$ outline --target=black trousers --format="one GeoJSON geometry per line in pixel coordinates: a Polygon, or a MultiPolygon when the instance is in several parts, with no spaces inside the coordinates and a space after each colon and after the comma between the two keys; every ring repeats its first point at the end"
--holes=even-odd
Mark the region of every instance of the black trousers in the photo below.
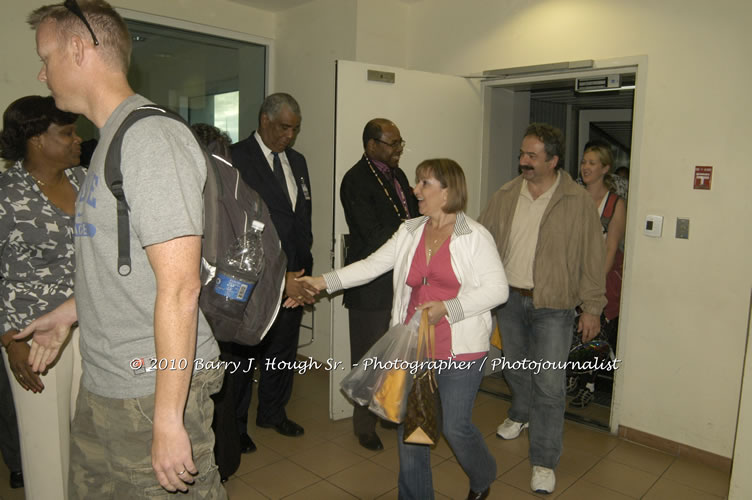
{"type": "Polygon", "coordinates": [[[22,466],[16,413],[9,379],[4,365],[4,361],[2,355],[0,355],[0,448],[5,464],[11,472],[18,472],[22,470],[22,466]]]}
{"type": "Polygon", "coordinates": [[[270,363],[277,361],[293,362],[296,358],[300,326],[303,313],[302,306],[292,309],[280,308],[277,318],[262,342],[258,345],[252,347],[229,343],[220,343],[223,359],[240,363],[240,368],[231,374],[233,398],[235,402],[235,413],[240,433],[247,432],[248,414],[252,396],[253,370],[254,365],[259,365],[260,375],[258,387],[258,400],[257,423],[272,425],[278,424],[286,418],[285,407],[291,396],[295,371],[284,369],[274,369],[270,363]]]}
{"type": "MultiPolygon", "coordinates": [[[[388,330],[392,311],[388,309],[382,310],[363,310],[350,308],[348,312],[349,319],[351,363],[360,360],[367,352],[388,330]]],[[[369,411],[367,406],[361,406],[356,404],[353,413],[353,428],[356,435],[366,434],[374,432],[378,417],[373,413],[369,411]]]]}

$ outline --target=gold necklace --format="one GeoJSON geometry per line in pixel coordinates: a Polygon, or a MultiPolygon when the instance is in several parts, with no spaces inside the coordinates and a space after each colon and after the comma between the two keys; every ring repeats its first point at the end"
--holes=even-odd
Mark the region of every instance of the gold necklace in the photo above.
{"type": "Polygon", "coordinates": [[[59,185],[62,180],[63,179],[59,180],[53,184],[49,183],[51,182],[44,181],[36,177],[31,171],[27,170],[26,169],[27,172],[38,185],[40,188],[46,186],[50,187],[53,185],[59,185]]]}
{"type": "Polygon", "coordinates": [[[33,174],[29,171],[27,170],[28,173],[32,178],[39,186],[40,187],[46,186],[48,184],[47,183],[38,178],[33,174]]]}
{"type": "MultiPolygon", "coordinates": [[[[395,202],[392,198],[380,177],[371,163],[367,155],[364,154],[364,156],[370,169],[382,188],[385,194],[389,200],[392,204],[395,211],[399,219],[402,221],[407,220],[401,215],[400,211],[395,202]]],[[[409,217],[409,212],[406,216],[409,217]]],[[[405,208],[403,205],[403,209],[405,208]]],[[[400,202],[401,205],[401,199],[400,202]]]]}
{"type": "Polygon", "coordinates": [[[428,261],[430,261],[433,254],[440,249],[441,245],[437,245],[441,239],[443,246],[443,241],[447,238],[440,232],[444,230],[448,227],[453,227],[453,224],[452,224],[442,229],[434,230],[430,225],[426,228],[431,230],[433,232],[435,231],[439,233],[433,240],[431,244],[427,246],[428,261]]]}

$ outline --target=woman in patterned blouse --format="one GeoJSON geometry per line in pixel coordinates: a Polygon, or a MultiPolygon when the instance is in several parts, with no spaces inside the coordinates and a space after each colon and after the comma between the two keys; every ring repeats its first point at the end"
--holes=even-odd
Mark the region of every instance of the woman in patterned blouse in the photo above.
{"type": "Polygon", "coordinates": [[[37,489],[54,487],[62,499],[67,481],[68,432],[70,420],[71,390],[77,390],[73,375],[80,367],[75,367],[73,346],[63,350],[55,365],[44,374],[34,373],[28,364],[29,346],[26,341],[14,340],[13,336],[31,321],[61,304],[73,294],[75,202],[86,172],[79,165],[81,139],[75,132],[76,115],[56,109],[53,97],[27,96],[13,102],[3,114],[3,129],[0,133],[0,157],[15,164],[0,176],[0,296],[3,305],[0,311],[0,337],[6,369],[15,380],[11,385],[18,418],[26,498],[53,498],[37,489]]]}

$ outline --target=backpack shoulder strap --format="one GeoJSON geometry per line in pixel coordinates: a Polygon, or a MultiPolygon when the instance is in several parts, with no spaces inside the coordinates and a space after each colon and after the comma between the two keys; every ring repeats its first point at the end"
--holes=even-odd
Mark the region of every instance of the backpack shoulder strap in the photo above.
{"type": "Polygon", "coordinates": [[[149,116],[164,116],[185,123],[181,116],[163,107],[156,105],[144,105],[132,111],[121,124],[113,136],[106,154],[104,174],[106,185],[116,199],[117,205],[118,251],[118,273],[122,276],[128,276],[131,271],[129,221],[129,209],[123,189],[123,175],[120,167],[122,144],[125,133],[136,121],[149,116]]]}
{"type": "Polygon", "coordinates": [[[619,196],[614,193],[609,191],[607,195],[608,196],[604,210],[603,215],[610,218],[612,217],[615,209],[616,203],[618,202],[619,196]]]}
{"type": "Polygon", "coordinates": [[[608,231],[608,226],[613,215],[615,208],[616,204],[619,200],[619,196],[614,193],[609,191],[606,196],[607,196],[606,202],[602,213],[600,218],[604,233],[608,231]]]}

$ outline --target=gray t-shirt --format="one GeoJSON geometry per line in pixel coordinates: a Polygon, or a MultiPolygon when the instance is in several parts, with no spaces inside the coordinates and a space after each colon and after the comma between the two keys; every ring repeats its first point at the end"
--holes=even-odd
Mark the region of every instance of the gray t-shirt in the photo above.
{"type": "MultiPolygon", "coordinates": [[[[132,398],[153,394],[155,387],[155,373],[151,368],[161,362],[166,369],[186,364],[187,360],[157,360],[155,364],[154,317],[156,280],[144,248],[179,237],[203,234],[203,189],[206,178],[206,168],[204,158],[193,136],[185,126],[171,119],[151,117],[136,122],[126,133],[122,145],[121,168],[123,176],[123,187],[130,210],[130,236],[131,274],[122,277],[117,271],[117,232],[116,201],[106,185],[103,169],[106,153],[114,133],[129,112],[150,101],[134,94],[118,106],[100,131],[100,140],[76,204],[75,248],[76,252],[75,294],[81,333],[81,352],[83,360],[83,384],[89,391],[102,396],[116,398],[132,398]],[[141,367],[132,361],[143,359],[141,367]]],[[[203,314],[199,311],[196,359],[207,361],[216,357],[219,350],[203,314]]]]}

